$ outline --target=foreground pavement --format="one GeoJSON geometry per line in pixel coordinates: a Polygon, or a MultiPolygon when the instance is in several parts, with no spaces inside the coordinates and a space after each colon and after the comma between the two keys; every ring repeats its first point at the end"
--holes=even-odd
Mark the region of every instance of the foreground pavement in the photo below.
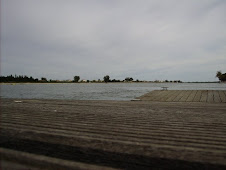
{"type": "Polygon", "coordinates": [[[31,100],[1,99],[1,126],[0,141],[1,169],[24,169],[28,168],[33,169],[192,169],[226,169],[226,103],[166,102],[134,101],[84,101],[62,100],[31,100]]]}

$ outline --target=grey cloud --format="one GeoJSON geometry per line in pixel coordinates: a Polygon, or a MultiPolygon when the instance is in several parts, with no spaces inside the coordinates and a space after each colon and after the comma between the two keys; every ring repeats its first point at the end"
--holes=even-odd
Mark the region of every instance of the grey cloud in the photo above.
{"type": "Polygon", "coordinates": [[[221,0],[191,1],[184,0],[158,1],[131,1],[82,0],[78,1],[66,0],[47,0],[43,1],[33,0],[3,0],[1,7],[1,22],[2,74],[28,74],[35,75],[39,77],[44,74],[50,78],[68,79],[78,74],[85,79],[96,79],[101,78],[106,74],[110,74],[112,78],[124,78],[124,76],[133,76],[139,79],[153,80],[158,78],[161,79],[181,79],[184,81],[190,81],[198,79],[192,68],[195,64],[197,68],[195,70],[199,76],[201,81],[209,80],[207,81],[215,80],[213,75],[218,70],[225,72],[226,56],[226,33],[225,29],[226,25],[226,2],[221,0]]]}

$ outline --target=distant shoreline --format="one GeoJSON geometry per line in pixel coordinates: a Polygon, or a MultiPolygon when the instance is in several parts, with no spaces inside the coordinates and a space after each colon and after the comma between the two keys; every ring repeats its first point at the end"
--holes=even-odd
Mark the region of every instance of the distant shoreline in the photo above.
{"type": "MultiPolygon", "coordinates": [[[[120,84],[124,83],[128,84],[135,83],[155,83],[170,84],[178,84],[178,82],[155,82],[149,81],[145,81],[143,82],[107,82],[109,83],[101,82],[80,82],[76,83],[72,82],[0,82],[0,85],[5,85],[3,84],[7,85],[22,84],[120,84]]],[[[182,83],[226,83],[226,82],[179,82],[182,83]]]]}

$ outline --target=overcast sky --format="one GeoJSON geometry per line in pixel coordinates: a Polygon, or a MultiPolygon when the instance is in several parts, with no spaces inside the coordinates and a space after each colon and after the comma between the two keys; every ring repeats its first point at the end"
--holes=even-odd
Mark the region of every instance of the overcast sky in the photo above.
{"type": "Polygon", "coordinates": [[[141,80],[157,80],[208,81],[213,81],[217,80],[215,77],[216,71],[220,70],[226,73],[226,0],[107,0],[1,0],[1,75],[7,75],[12,74],[33,76],[39,78],[43,76],[49,79],[73,79],[73,76],[78,75],[83,79],[101,79],[108,74],[111,79],[123,79],[128,76],[141,80]]]}

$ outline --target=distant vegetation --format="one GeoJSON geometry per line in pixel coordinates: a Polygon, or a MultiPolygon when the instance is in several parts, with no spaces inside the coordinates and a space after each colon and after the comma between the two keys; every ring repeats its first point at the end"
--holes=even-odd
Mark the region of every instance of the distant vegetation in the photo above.
{"type": "Polygon", "coordinates": [[[105,83],[110,82],[110,77],[111,76],[108,75],[104,76],[103,80],[104,78],[104,82],[107,82],[105,83]]]}
{"type": "Polygon", "coordinates": [[[107,75],[103,77],[103,80],[100,79],[96,80],[88,80],[80,79],[80,76],[77,75],[73,77],[73,80],[51,80],[53,79],[48,80],[47,78],[43,77],[40,78],[42,79],[34,78],[31,75],[30,77],[25,75],[18,75],[20,76],[14,75],[16,76],[11,75],[9,76],[0,76],[0,82],[3,83],[107,83],[112,82],[110,83],[121,82],[153,82],[158,83],[162,82],[171,83],[182,83],[182,81],[178,80],[170,81],[172,80],[168,81],[169,80],[161,81],[157,80],[153,81],[147,81],[135,80],[131,77],[127,77],[123,80],[119,80],[113,79],[111,80],[109,75],[107,75]]]}
{"type": "Polygon", "coordinates": [[[133,78],[132,77],[129,77],[125,78],[126,83],[127,82],[129,82],[133,81],[133,78]]]}
{"type": "Polygon", "coordinates": [[[1,76],[0,78],[0,82],[38,82],[41,80],[35,79],[33,77],[23,76],[19,75],[21,76],[14,75],[16,76],[9,75],[11,76],[1,76]]]}
{"type": "Polygon", "coordinates": [[[80,76],[74,76],[74,82],[79,82],[80,78],[80,76]]]}
{"type": "Polygon", "coordinates": [[[226,74],[225,72],[223,75],[221,71],[217,71],[216,76],[221,82],[225,82],[226,80],[226,74]]]}

